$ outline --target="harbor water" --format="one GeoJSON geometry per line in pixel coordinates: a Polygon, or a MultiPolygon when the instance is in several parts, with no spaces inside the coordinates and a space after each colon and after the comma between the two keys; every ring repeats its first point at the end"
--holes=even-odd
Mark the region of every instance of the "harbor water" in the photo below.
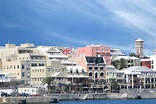
{"type": "Polygon", "coordinates": [[[131,100],[85,100],[71,101],[60,101],[60,103],[58,104],[156,104],[156,99],[142,99],[138,100],[135,99],[131,100]]]}

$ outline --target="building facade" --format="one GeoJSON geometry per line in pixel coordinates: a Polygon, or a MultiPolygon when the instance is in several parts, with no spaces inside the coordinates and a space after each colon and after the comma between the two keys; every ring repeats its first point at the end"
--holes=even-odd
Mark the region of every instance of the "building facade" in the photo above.
{"type": "Polygon", "coordinates": [[[117,81],[119,84],[121,88],[127,88],[125,89],[133,88],[131,89],[138,88],[136,89],[149,88],[154,88],[156,85],[156,71],[152,70],[147,67],[139,66],[135,66],[127,68],[126,68],[116,72],[117,74],[117,81]]]}
{"type": "Polygon", "coordinates": [[[127,62],[126,63],[127,67],[136,66],[140,66],[140,59],[136,57],[122,56],[118,56],[111,61],[113,61],[123,59],[127,62]]]}
{"type": "Polygon", "coordinates": [[[116,73],[117,69],[113,66],[106,66],[106,79],[107,83],[112,83],[115,79],[116,81],[116,73]]]}
{"type": "Polygon", "coordinates": [[[78,56],[84,55],[87,56],[98,57],[96,56],[103,57],[107,65],[111,65],[110,56],[110,47],[109,47],[102,45],[91,45],[89,46],[81,47],[76,49],[76,52],[78,56]]]}

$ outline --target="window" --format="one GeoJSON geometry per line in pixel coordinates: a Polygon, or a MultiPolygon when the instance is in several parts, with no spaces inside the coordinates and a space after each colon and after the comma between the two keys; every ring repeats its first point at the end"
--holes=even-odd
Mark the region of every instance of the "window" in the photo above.
{"type": "Polygon", "coordinates": [[[100,70],[103,70],[105,68],[101,67],[100,66],[100,70]]]}
{"type": "Polygon", "coordinates": [[[5,65],[4,68],[5,70],[5,65]]]}
{"type": "Polygon", "coordinates": [[[92,70],[92,67],[89,67],[89,70],[92,70]]]}
{"type": "Polygon", "coordinates": [[[25,77],[25,73],[23,71],[22,73],[22,77],[25,77]]]}
{"type": "Polygon", "coordinates": [[[12,69],[12,65],[10,65],[10,69],[12,69]]]}
{"type": "Polygon", "coordinates": [[[102,47],[101,51],[103,52],[104,50],[102,47]]]}
{"type": "Polygon", "coordinates": [[[17,69],[19,69],[19,65],[17,65],[17,69]]]}
{"type": "Polygon", "coordinates": [[[89,76],[92,76],[92,72],[91,73],[90,71],[89,76]]]}
{"type": "Polygon", "coordinates": [[[14,70],[16,68],[15,64],[14,66],[14,70]]]}
{"type": "Polygon", "coordinates": [[[22,68],[23,70],[25,66],[22,64],[22,68]]]}
{"type": "Polygon", "coordinates": [[[102,72],[101,71],[100,76],[104,76],[104,73],[102,72]]]}
{"type": "Polygon", "coordinates": [[[99,67],[95,67],[95,70],[99,69],[97,68],[99,67]]]}

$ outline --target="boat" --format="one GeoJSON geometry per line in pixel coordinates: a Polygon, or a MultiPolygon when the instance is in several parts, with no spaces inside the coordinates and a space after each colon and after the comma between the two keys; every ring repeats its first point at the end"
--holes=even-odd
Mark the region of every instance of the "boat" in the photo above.
{"type": "Polygon", "coordinates": [[[137,99],[141,99],[141,95],[138,95],[134,98],[137,99]]]}

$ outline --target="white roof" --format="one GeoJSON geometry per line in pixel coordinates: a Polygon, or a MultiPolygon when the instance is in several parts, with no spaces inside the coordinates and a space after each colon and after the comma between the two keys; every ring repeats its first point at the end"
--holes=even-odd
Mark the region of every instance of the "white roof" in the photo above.
{"type": "Polygon", "coordinates": [[[139,38],[135,41],[143,41],[143,40],[139,38]]]}
{"type": "Polygon", "coordinates": [[[116,72],[119,73],[132,74],[140,74],[142,72],[147,72],[156,73],[156,71],[153,70],[147,67],[141,66],[133,66],[131,67],[122,69],[122,70],[116,72]]]}
{"type": "Polygon", "coordinates": [[[67,76],[69,78],[89,78],[89,76],[81,75],[76,74],[67,76]]]}
{"type": "Polygon", "coordinates": [[[106,68],[115,68],[115,67],[111,65],[107,65],[106,68]]]}
{"type": "Polygon", "coordinates": [[[76,62],[68,61],[63,61],[60,63],[65,64],[72,64],[70,65],[74,64],[75,66],[76,62]]]}
{"type": "MultiPolygon", "coordinates": [[[[48,54],[47,51],[51,48],[53,47],[43,47],[41,48],[36,48],[39,50],[44,54],[49,57],[52,58],[67,58],[69,57],[63,54],[53,55],[48,54]]],[[[56,51],[58,51],[57,49],[56,51]]]]}
{"type": "Polygon", "coordinates": [[[140,59],[140,61],[152,61],[149,59],[140,59]]]}
{"type": "Polygon", "coordinates": [[[127,60],[134,59],[140,59],[136,57],[124,56],[116,56],[118,57],[114,58],[114,60],[118,60],[123,59],[127,60]]]}

